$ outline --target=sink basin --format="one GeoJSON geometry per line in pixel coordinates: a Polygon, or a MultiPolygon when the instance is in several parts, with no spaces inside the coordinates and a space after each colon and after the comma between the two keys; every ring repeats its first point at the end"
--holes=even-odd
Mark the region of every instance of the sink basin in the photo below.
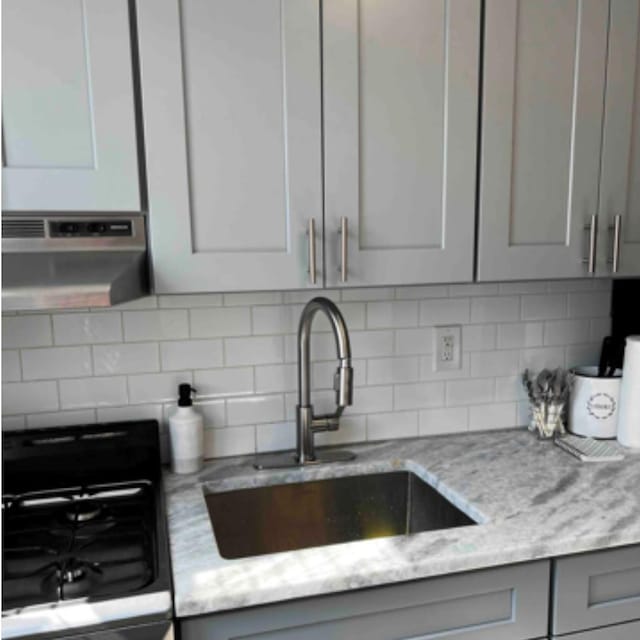
{"type": "Polygon", "coordinates": [[[206,494],[205,498],[219,551],[223,558],[234,559],[272,553],[389,536],[406,535],[427,531],[477,524],[416,475],[406,471],[398,471],[244,489],[206,494]]]}

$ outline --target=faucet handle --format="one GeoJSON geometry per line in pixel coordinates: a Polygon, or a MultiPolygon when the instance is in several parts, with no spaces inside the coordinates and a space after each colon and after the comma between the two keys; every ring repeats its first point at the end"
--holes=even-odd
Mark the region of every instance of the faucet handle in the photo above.
{"type": "Polygon", "coordinates": [[[353,370],[351,366],[341,363],[341,365],[335,370],[333,387],[336,394],[336,404],[340,407],[351,406],[353,399],[353,370]]]}

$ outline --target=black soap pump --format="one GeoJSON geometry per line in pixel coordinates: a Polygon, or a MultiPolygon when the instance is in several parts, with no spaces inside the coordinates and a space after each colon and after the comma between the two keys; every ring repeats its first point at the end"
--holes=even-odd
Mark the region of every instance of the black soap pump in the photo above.
{"type": "Polygon", "coordinates": [[[192,394],[197,392],[189,383],[181,383],[178,388],[178,400],[176,409],[169,418],[169,426],[171,450],[171,464],[173,472],[180,474],[197,472],[202,468],[204,455],[204,444],[203,417],[193,408],[192,394]]]}

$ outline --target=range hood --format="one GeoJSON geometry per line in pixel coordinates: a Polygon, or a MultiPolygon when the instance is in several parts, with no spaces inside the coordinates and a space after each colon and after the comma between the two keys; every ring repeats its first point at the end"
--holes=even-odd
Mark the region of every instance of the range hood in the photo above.
{"type": "Polygon", "coordinates": [[[145,220],[142,215],[106,216],[59,216],[54,214],[45,216],[22,215],[18,216],[2,215],[2,307],[4,311],[36,310],[91,307],[107,307],[149,294],[146,249],[145,220]]]}

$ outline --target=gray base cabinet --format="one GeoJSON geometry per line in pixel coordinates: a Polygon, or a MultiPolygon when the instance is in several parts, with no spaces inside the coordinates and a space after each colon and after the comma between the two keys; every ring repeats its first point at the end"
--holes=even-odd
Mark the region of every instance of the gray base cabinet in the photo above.
{"type": "Polygon", "coordinates": [[[640,545],[562,558],[554,560],[552,627],[552,633],[558,635],[593,629],[594,631],[575,635],[578,639],[621,638],[640,638],[640,584],[640,545]],[[621,625],[601,630],[597,629],[608,625],[621,625]],[[634,621],[631,625],[621,624],[634,621]]]}
{"type": "Polygon", "coordinates": [[[560,638],[567,640],[638,640],[640,637],[640,621],[634,622],[585,631],[567,635],[559,636],[552,636],[553,639],[560,638]]]}
{"type": "Polygon", "coordinates": [[[331,640],[335,639],[398,640],[402,639],[427,640],[444,636],[451,640],[521,640],[546,637],[548,627],[548,592],[550,564],[547,560],[435,578],[320,597],[181,620],[181,639],[186,640],[228,640],[235,638],[269,640],[331,640]]]}

